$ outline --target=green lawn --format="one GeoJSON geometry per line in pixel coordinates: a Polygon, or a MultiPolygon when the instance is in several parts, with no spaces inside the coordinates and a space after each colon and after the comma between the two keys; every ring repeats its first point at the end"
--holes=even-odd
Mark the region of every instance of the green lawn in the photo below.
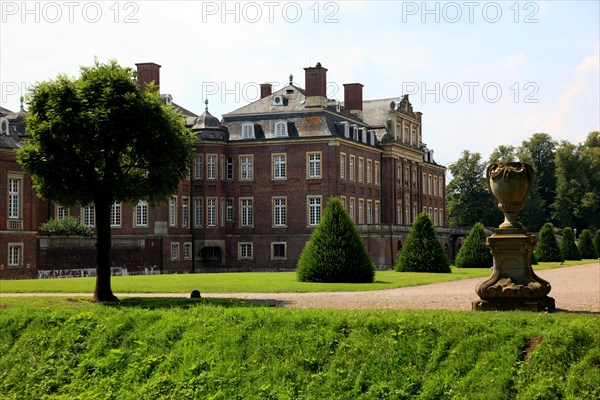
{"type": "MultiPolygon", "coordinates": [[[[478,277],[487,277],[490,273],[489,269],[462,269],[453,267],[451,274],[433,273],[422,273],[386,271],[378,271],[373,284],[352,284],[308,283],[298,282],[294,272],[230,273],[180,274],[116,277],[112,277],[112,288],[115,293],[188,293],[195,288],[205,293],[224,293],[247,292],[265,293],[272,292],[307,292],[330,291],[365,291],[405,287],[478,277]]],[[[48,292],[81,293],[92,293],[96,278],[64,278],[59,279],[7,280],[0,281],[0,293],[48,292]]],[[[558,263],[541,263],[534,266],[534,270],[554,268],[559,267],[558,263]]],[[[595,260],[568,261],[564,265],[575,265],[596,262],[595,260]]]]}
{"type": "Polygon", "coordinates": [[[7,298],[0,310],[0,398],[9,400],[68,399],[224,399],[329,399],[468,399],[473,400],[600,399],[600,318],[592,315],[560,313],[495,312],[308,310],[261,307],[249,302],[214,299],[125,299],[118,305],[93,304],[88,299],[38,298],[7,298]]]}

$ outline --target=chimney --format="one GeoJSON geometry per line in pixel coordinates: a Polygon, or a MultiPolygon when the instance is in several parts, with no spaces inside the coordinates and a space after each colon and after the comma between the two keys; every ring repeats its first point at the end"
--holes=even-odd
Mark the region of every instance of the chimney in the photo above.
{"type": "Polygon", "coordinates": [[[304,68],[305,72],[305,93],[306,99],[305,106],[310,107],[327,106],[327,81],[326,77],[327,69],[322,67],[319,61],[315,67],[310,67],[304,68]]]}
{"type": "Polygon", "coordinates": [[[260,97],[261,99],[265,97],[270,96],[272,93],[272,84],[268,83],[264,83],[260,85],[260,97]]]}
{"type": "Polygon", "coordinates": [[[146,86],[152,82],[154,82],[155,86],[159,91],[160,87],[160,74],[159,70],[161,67],[160,65],[153,63],[136,63],[137,69],[137,79],[139,88],[143,90],[146,86]]]}
{"type": "Polygon", "coordinates": [[[347,84],[344,84],[344,108],[351,113],[360,119],[364,118],[363,117],[363,100],[362,91],[363,85],[359,83],[351,83],[347,84]]]}

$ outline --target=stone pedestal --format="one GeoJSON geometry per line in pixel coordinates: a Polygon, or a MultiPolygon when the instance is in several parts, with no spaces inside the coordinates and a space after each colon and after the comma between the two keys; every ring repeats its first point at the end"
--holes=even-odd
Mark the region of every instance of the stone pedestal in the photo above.
{"type": "Polygon", "coordinates": [[[487,245],[491,250],[494,261],[493,274],[486,280],[477,285],[476,292],[482,300],[472,302],[472,310],[514,310],[519,309],[535,311],[551,311],[555,309],[554,299],[547,296],[551,289],[550,283],[538,277],[533,271],[531,264],[531,254],[536,241],[535,236],[526,234],[523,229],[513,228],[504,229],[498,228],[495,234],[487,238],[487,245]]]}

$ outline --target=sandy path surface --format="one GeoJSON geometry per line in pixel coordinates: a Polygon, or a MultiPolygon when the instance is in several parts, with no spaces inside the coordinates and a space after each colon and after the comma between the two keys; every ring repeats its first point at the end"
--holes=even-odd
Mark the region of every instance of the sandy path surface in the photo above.
{"type": "MultiPolygon", "coordinates": [[[[276,306],[302,308],[372,309],[431,309],[470,310],[472,301],[479,300],[474,287],[485,278],[473,278],[464,280],[403,288],[374,291],[356,292],[278,293],[203,293],[202,296],[208,298],[236,298],[254,300],[268,303],[276,306]]],[[[591,312],[600,315],[600,263],[596,263],[548,270],[536,271],[538,276],[550,282],[552,289],[548,296],[555,298],[557,310],[580,312],[591,312]]],[[[117,297],[189,297],[188,293],[116,293],[117,297]]],[[[31,296],[70,296],[79,297],[92,296],[88,293],[23,293],[19,294],[0,294],[0,297],[31,296]]]]}

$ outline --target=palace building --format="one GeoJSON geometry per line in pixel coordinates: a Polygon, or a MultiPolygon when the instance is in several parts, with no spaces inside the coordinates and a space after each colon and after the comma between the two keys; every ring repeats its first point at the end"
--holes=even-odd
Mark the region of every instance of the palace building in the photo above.
{"type": "MultiPolygon", "coordinates": [[[[117,272],[138,273],[189,271],[196,272],[294,270],[301,251],[320,220],[328,199],[335,196],[340,198],[356,225],[376,266],[390,269],[417,213],[427,212],[438,229],[438,234],[452,258],[454,245],[445,225],[445,168],[434,161],[432,152],[423,141],[422,113],[413,111],[408,96],[363,101],[363,85],[359,83],[344,84],[344,101],[329,99],[326,92],[328,70],[318,63],[305,69],[305,88],[296,86],[291,75],[287,86],[275,91],[270,84],[261,84],[260,99],[223,115],[221,120],[211,115],[207,107],[201,116],[176,105],[170,95],[161,95],[166,103],[179,110],[196,137],[194,164],[188,181],[181,182],[178,192],[164,203],[153,206],[141,201],[136,204],[114,204],[111,216],[113,231],[113,263],[117,272]]],[[[15,151],[26,136],[23,119],[26,114],[23,108],[16,114],[2,108],[0,116],[0,261],[0,278],[12,278],[30,276],[78,276],[92,272],[95,265],[94,238],[52,237],[38,231],[39,225],[49,219],[73,215],[87,225],[94,227],[94,206],[86,205],[69,209],[37,199],[29,177],[15,161],[15,151]]],[[[137,63],[139,84],[160,83],[160,66],[153,63],[137,63]]]]}

